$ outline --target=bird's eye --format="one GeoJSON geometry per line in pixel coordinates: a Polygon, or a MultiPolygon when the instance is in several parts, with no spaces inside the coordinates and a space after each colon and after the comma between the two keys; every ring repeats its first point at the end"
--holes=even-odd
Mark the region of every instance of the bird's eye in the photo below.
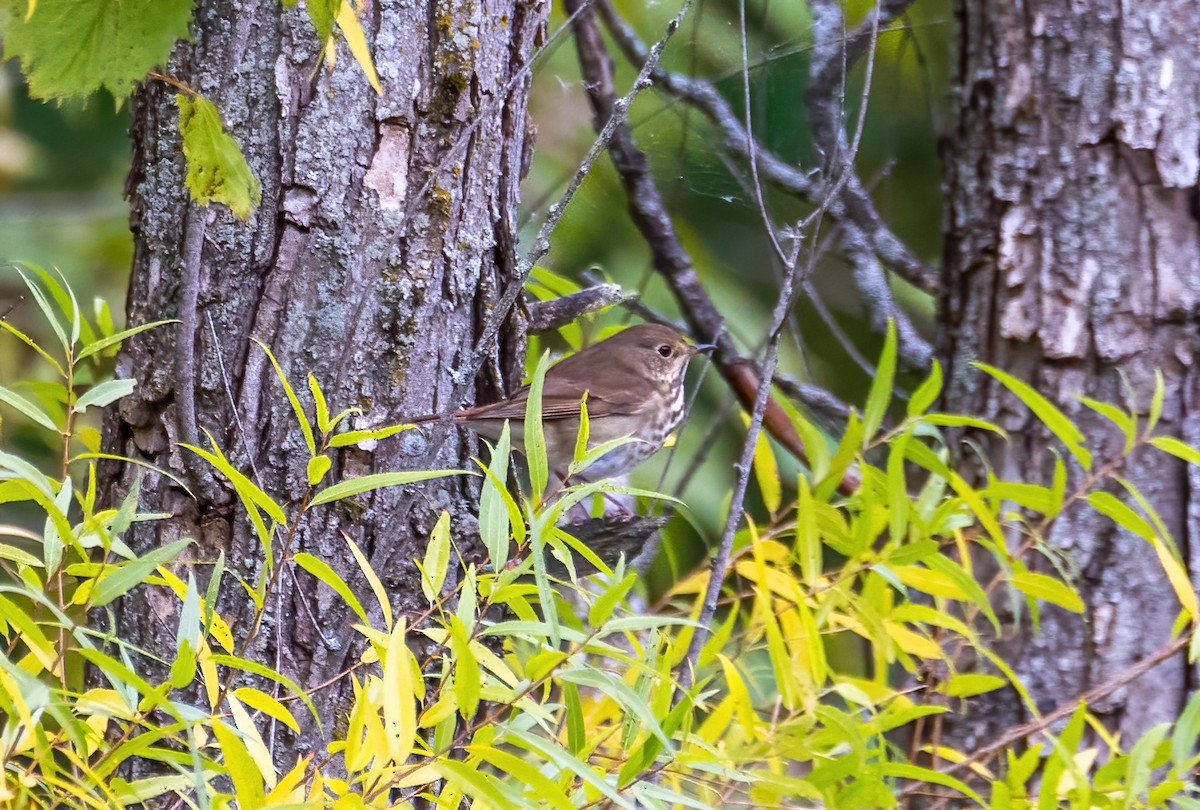
{"type": "Polygon", "coordinates": [[[671,346],[665,344],[658,347],[657,352],[664,358],[669,358],[672,354],[672,350],[671,346]]]}

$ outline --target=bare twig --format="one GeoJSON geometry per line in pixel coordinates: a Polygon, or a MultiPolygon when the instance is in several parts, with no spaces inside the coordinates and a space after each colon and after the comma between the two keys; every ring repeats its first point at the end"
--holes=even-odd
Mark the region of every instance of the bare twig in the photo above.
{"type": "Polygon", "coordinates": [[[596,285],[571,294],[547,300],[532,302],[527,305],[529,318],[526,330],[530,333],[537,334],[551,331],[570,323],[585,314],[603,309],[623,302],[626,298],[624,290],[618,284],[606,283],[596,285]]]}
{"type": "MultiPolygon", "coordinates": [[[[708,81],[657,69],[652,74],[656,87],[703,113],[724,137],[724,146],[731,153],[750,160],[752,149],[757,168],[765,177],[791,193],[814,202],[826,195],[820,178],[786,162],[759,143],[754,142],[725,97],[708,81]]],[[[861,192],[861,184],[851,184],[840,196],[828,204],[828,216],[839,222],[852,218],[882,262],[902,278],[927,293],[935,293],[938,287],[937,272],[909,250],[882,220],[868,196],[861,192]]],[[[638,64],[644,62],[646,49],[630,26],[614,11],[608,0],[595,0],[596,7],[603,17],[616,43],[631,63],[638,64]]],[[[868,43],[871,26],[867,19],[845,37],[847,60],[851,63],[857,60],[868,43]]],[[[885,23],[902,13],[914,0],[899,0],[883,3],[882,19],[885,23]]]]}
{"type": "MultiPolygon", "coordinates": [[[[1190,642],[1190,635],[1186,634],[1173,640],[1148,657],[1118,673],[1106,681],[1082,693],[1078,697],[1066,702],[1034,721],[1013,727],[985,746],[970,753],[963,759],[947,766],[937,772],[947,775],[960,771],[976,762],[984,761],[1017,741],[1041,732],[1059,720],[1072,714],[1080,704],[1093,704],[1184,650],[1190,642]]],[[[904,789],[902,796],[918,792],[918,786],[923,782],[916,782],[904,789]]]]}
{"type": "MultiPolygon", "coordinates": [[[[455,389],[449,405],[451,409],[456,408],[490,352],[499,330],[519,296],[534,265],[550,250],[550,237],[568,205],[597,158],[621,129],[627,129],[626,120],[630,105],[639,93],[650,85],[649,77],[656,66],[666,45],[695,0],[686,0],[680,10],[668,25],[663,37],[651,48],[646,61],[629,91],[609,105],[606,119],[596,139],[583,159],[559,201],[552,205],[535,239],[530,254],[520,261],[515,274],[496,303],[470,357],[457,371],[455,389]]],[[[591,10],[586,7],[591,0],[581,0],[569,4],[568,12],[575,26],[591,10]]]]}

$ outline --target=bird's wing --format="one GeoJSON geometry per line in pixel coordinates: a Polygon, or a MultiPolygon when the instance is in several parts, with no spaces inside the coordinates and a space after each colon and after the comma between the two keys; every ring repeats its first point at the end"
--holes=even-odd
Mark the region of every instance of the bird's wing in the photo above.
{"type": "MultiPolygon", "coordinates": [[[[646,407],[646,400],[634,398],[627,389],[609,391],[601,394],[593,390],[594,381],[582,377],[568,359],[549,369],[544,381],[542,399],[542,414],[544,420],[575,418],[579,416],[581,399],[586,391],[589,417],[638,414],[646,407]]],[[[518,419],[524,417],[530,388],[526,386],[504,401],[462,410],[456,415],[461,419],[518,419]]]]}

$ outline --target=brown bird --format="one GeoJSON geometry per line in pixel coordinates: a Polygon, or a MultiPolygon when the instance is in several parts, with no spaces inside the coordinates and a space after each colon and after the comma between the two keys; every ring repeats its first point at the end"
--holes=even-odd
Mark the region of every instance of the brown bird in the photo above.
{"type": "MultiPolygon", "coordinates": [[[[542,395],[542,417],[549,468],[563,475],[572,461],[580,424],[581,400],[586,392],[589,421],[588,449],[626,436],[634,440],[620,445],[595,460],[584,473],[590,480],[626,474],[659,450],[685,417],[684,374],[692,357],[713,347],[688,343],[677,331],[657,324],[634,325],[559,362],[546,371],[542,395]]],[[[529,393],[528,385],[505,401],[463,409],[453,414],[453,421],[495,441],[507,419],[516,448],[523,448],[524,420],[529,393]]],[[[412,421],[432,422],[442,417],[429,415],[412,421]]]]}

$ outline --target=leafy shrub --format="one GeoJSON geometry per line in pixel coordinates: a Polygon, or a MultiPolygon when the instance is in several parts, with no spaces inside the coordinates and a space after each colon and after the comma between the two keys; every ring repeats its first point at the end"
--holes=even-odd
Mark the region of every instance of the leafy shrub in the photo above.
{"type": "MultiPolygon", "coordinates": [[[[1048,553],[1043,538],[1065,508],[1086,504],[1147,541],[1182,609],[1168,654],[1187,648],[1195,662],[1197,601],[1169,532],[1141,494],[1092,457],[1085,438],[1051,402],[999,369],[982,367],[1028,406],[1066,448],[1047,483],[988,480],[976,488],[949,465],[945,430],[1000,430],[978,419],[929,411],[942,387],[939,368],[911,394],[904,419],[885,430],[896,344],[889,339],[871,398],[834,447],[799,414],[794,418],[812,453],[812,469],[798,478],[795,502],[784,504],[778,466],[764,441],[754,467],[767,515],[745,516],[715,627],[696,626],[708,572],[679,581],[656,611],[628,605],[638,577],[619,563],[613,571],[557,525],[565,510],[613,484],[577,484],[547,498],[547,466],[534,429],[528,441],[533,495],[510,494],[507,434],[477,471],[394,472],[327,483],[331,451],[405,428],[339,432],[349,411],[332,416],[317,379],[308,377],[313,415],[274,363],[309,450],[307,493],[286,504],[235,468],[217,446],[187,447],[230,480],[262,542],[262,575],[246,588],[259,614],[235,628],[214,608],[222,588],[240,588],[218,560],[177,563],[187,539],[138,557],[121,540],[133,521],[167,518],[139,512],[137,487],[119,504],[97,503],[94,436],[83,436],[78,416],[131,392],[133,382],[93,376],[121,341],[162,323],[116,332],[88,324],[70,291],[44,270],[29,268],[41,283],[22,273],[53,334],[52,349],[0,321],[56,375],[53,383],[0,388],[0,401],[59,444],[61,467],[51,473],[10,452],[0,452],[0,504],[30,506],[40,517],[0,524],[0,612],[1,800],[12,807],[166,805],[172,796],[193,807],[411,806],[420,799],[489,808],[554,807],[890,806],[906,795],[934,793],[958,806],[1021,807],[1200,806],[1194,779],[1200,698],[1194,698],[1176,724],[1158,725],[1130,745],[1110,735],[1083,699],[1045,716],[1004,659],[988,647],[986,629],[999,626],[991,597],[1004,588],[1036,616],[1049,606],[1079,613],[1084,602],[1069,580],[1032,571],[1030,555],[1048,553]],[[435,525],[421,567],[427,613],[400,617],[362,553],[347,539],[372,593],[357,594],[328,562],[288,547],[303,514],[373,489],[454,474],[483,475],[479,534],[491,557],[487,566],[459,563],[447,513],[435,525]],[[358,617],[364,652],[345,677],[354,687],[345,717],[321,716],[305,685],[242,653],[283,570],[299,566],[339,595],[358,617]],[[151,683],[138,671],[143,652],[93,621],[111,603],[146,588],[166,589],[179,602],[176,646],[167,681],[151,683]],[[975,694],[1010,688],[1035,720],[976,752],[948,750],[919,733],[975,694]],[[266,729],[277,723],[297,731],[308,714],[330,739],[324,754],[289,762],[266,729]],[[135,761],[158,763],[162,774],[126,781],[122,768],[135,761]],[[865,651],[861,665],[833,654],[847,637],[865,651]],[[912,688],[912,676],[932,666],[947,674],[929,687],[912,688]],[[606,573],[600,583],[575,577],[577,557],[606,573]],[[959,671],[964,650],[990,665],[988,671],[959,671]],[[982,552],[999,572],[981,582],[973,558],[982,552]],[[697,661],[686,657],[696,632],[708,633],[697,661]],[[1088,727],[1104,741],[1104,750],[1081,747],[1088,727]],[[568,575],[552,578],[546,556],[559,559],[568,575]],[[846,495],[841,486],[852,466],[860,482],[846,495]]],[[[1153,431],[1162,405],[1161,386],[1144,421],[1135,408],[1088,401],[1127,437],[1123,455],[1157,451],[1200,464],[1199,452],[1153,431]]]]}

